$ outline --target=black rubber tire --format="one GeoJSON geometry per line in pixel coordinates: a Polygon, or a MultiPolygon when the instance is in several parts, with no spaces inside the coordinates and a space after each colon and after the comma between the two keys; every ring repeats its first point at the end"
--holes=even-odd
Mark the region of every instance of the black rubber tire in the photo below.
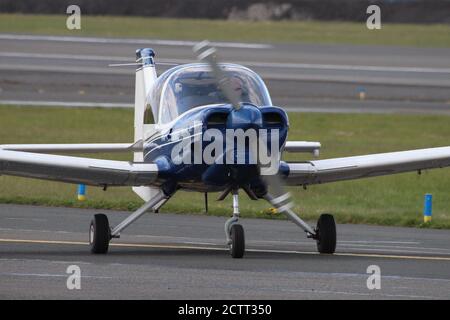
{"type": "Polygon", "coordinates": [[[93,218],[90,225],[89,236],[89,241],[91,249],[91,253],[98,254],[102,254],[107,253],[110,239],[111,239],[109,223],[107,216],[103,214],[96,214],[93,218]]]}
{"type": "Polygon", "coordinates": [[[316,231],[317,235],[317,246],[319,253],[330,254],[334,254],[336,247],[336,226],[334,218],[331,214],[322,214],[318,219],[316,231]]]}
{"type": "Polygon", "coordinates": [[[242,226],[242,225],[237,224],[233,224],[230,231],[230,235],[232,242],[230,246],[230,251],[232,258],[242,258],[244,254],[245,250],[245,239],[244,230],[242,226]]]}

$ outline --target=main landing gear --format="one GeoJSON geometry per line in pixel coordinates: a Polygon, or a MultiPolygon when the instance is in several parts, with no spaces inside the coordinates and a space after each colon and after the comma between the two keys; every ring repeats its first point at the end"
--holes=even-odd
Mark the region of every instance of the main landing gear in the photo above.
{"type": "Polygon", "coordinates": [[[90,225],[89,236],[89,243],[91,248],[91,252],[97,254],[102,254],[108,252],[109,242],[111,238],[111,232],[107,216],[103,214],[96,214],[93,218],[90,225]]]}
{"type": "MultiPolygon", "coordinates": [[[[336,244],[336,225],[333,216],[329,214],[323,214],[319,217],[316,228],[313,229],[292,211],[292,203],[290,200],[290,195],[287,193],[275,198],[269,195],[265,195],[265,199],[271,203],[279,212],[283,213],[293,222],[304,230],[309,238],[316,240],[319,253],[326,254],[331,254],[335,252],[336,244]]],[[[89,236],[89,243],[91,248],[91,252],[95,254],[102,254],[107,253],[111,238],[120,238],[120,232],[136,220],[145,213],[153,209],[158,208],[169,198],[162,191],[129,216],[123,221],[115,227],[111,229],[109,225],[108,218],[103,214],[96,214],[92,220],[90,225],[89,236]]],[[[230,253],[233,258],[243,258],[245,251],[245,236],[243,227],[238,223],[240,215],[238,197],[238,191],[236,188],[233,192],[233,216],[225,222],[225,232],[227,244],[229,247],[230,253]]]]}
{"type": "Polygon", "coordinates": [[[96,214],[91,222],[89,232],[89,243],[91,248],[91,252],[95,254],[102,254],[107,253],[111,238],[120,238],[120,232],[123,230],[145,213],[162,206],[169,198],[162,190],[160,192],[124,220],[122,222],[112,229],[110,228],[107,216],[103,214],[96,214]]]}
{"type": "Polygon", "coordinates": [[[316,240],[318,252],[322,254],[332,254],[335,252],[336,244],[336,224],[333,216],[329,214],[323,214],[319,217],[316,228],[314,230],[305,222],[293,212],[291,208],[293,205],[289,193],[286,193],[276,198],[275,198],[268,194],[265,195],[265,199],[273,205],[280,212],[284,214],[294,223],[304,230],[309,238],[316,240]]]}
{"type": "Polygon", "coordinates": [[[336,226],[335,221],[333,216],[329,214],[323,214],[319,217],[315,231],[315,235],[314,239],[316,239],[317,244],[317,248],[320,253],[331,254],[335,252],[336,244],[336,226]]]}

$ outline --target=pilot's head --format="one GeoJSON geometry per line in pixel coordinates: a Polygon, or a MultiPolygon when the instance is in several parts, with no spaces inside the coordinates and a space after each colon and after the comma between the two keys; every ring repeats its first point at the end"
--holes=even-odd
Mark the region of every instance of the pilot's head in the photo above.
{"type": "Polygon", "coordinates": [[[249,102],[249,94],[247,90],[244,82],[240,77],[236,76],[231,76],[230,79],[230,86],[235,94],[239,97],[240,102],[249,102]]]}
{"type": "Polygon", "coordinates": [[[230,78],[230,83],[232,90],[236,92],[238,94],[242,94],[243,90],[243,81],[239,78],[235,76],[230,78]]]}

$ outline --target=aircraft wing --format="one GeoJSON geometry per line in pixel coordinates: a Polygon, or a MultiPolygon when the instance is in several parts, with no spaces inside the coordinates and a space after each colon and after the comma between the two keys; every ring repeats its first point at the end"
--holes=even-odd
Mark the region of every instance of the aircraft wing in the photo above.
{"type": "Polygon", "coordinates": [[[148,163],[137,163],[122,161],[107,160],[78,157],[45,154],[6,150],[0,149],[0,174],[35,178],[65,182],[101,186],[137,186],[148,185],[156,179],[158,172],[156,164],[148,163]]]}
{"type": "Polygon", "coordinates": [[[0,150],[20,151],[40,153],[99,153],[122,152],[142,151],[142,139],[134,143],[102,143],[80,144],[18,144],[0,145],[0,150]]]}
{"type": "Polygon", "coordinates": [[[387,175],[411,171],[416,171],[424,169],[439,168],[450,166],[450,147],[434,148],[376,154],[338,158],[297,163],[287,163],[289,167],[289,173],[286,179],[287,185],[302,185],[317,184],[345,180],[355,179],[387,175]]]}

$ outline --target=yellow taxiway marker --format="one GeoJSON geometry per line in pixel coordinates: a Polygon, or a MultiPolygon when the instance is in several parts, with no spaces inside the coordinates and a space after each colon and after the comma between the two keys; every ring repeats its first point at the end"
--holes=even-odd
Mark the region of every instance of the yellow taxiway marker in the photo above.
{"type": "MultiPolygon", "coordinates": [[[[326,256],[345,256],[354,257],[377,258],[403,259],[408,260],[421,260],[444,261],[450,261],[450,257],[434,256],[420,256],[402,255],[382,254],[360,253],[335,253],[326,256]]],[[[153,244],[131,243],[110,243],[110,246],[115,247],[147,248],[179,249],[204,250],[224,251],[228,251],[228,249],[224,248],[200,246],[174,245],[164,244],[153,244]]],[[[79,245],[88,245],[88,242],[76,241],[52,240],[19,239],[0,239],[0,243],[20,243],[43,244],[79,245]]],[[[296,254],[311,255],[323,255],[316,252],[304,251],[284,250],[262,249],[246,249],[247,252],[274,253],[296,254]]]]}

